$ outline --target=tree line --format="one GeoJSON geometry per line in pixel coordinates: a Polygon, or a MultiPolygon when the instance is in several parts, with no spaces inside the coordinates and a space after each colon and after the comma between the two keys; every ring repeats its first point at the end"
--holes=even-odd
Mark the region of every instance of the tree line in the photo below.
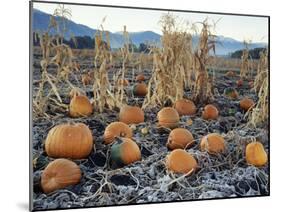
{"type": "MultiPolygon", "coordinates": [[[[267,49],[265,48],[253,48],[255,49],[250,49],[249,52],[249,59],[259,59],[260,57],[260,53],[265,51],[267,49]]],[[[230,57],[233,58],[238,58],[240,59],[242,55],[243,51],[244,50],[238,50],[230,54],[230,57]]]]}
{"type": "MultiPolygon", "coordinates": [[[[92,37],[88,36],[75,36],[69,40],[63,39],[63,43],[67,44],[69,46],[73,49],[94,49],[95,47],[95,41],[92,37]]],[[[149,51],[150,46],[144,43],[140,43],[138,47],[137,45],[131,43],[130,45],[129,43],[129,50],[132,51],[132,50],[135,52],[141,52],[148,53],[149,51]]],[[[33,45],[36,46],[40,46],[40,43],[39,36],[37,33],[33,33],[33,45]]],[[[107,46],[107,43],[104,41],[101,42],[105,43],[103,44],[107,46]]]]}

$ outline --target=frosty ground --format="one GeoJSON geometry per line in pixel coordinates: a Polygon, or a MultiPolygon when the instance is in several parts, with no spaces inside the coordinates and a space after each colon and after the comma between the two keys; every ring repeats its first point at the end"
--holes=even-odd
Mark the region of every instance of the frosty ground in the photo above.
{"type": "MultiPolygon", "coordinates": [[[[170,173],[165,169],[165,157],[169,151],[166,146],[169,130],[161,129],[157,126],[157,112],[161,109],[156,107],[145,109],[145,122],[136,125],[133,138],[140,147],[142,154],[142,160],[121,168],[112,168],[109,158],[110,146],[102,144],[102,137],[105,127],[110,123],[118,120],[118,110],[100,113],[96,111],[88,118],[70,118],[67,112],[60,111],[53,108],[48,109],[53,118],[33,117],[33,134],[32,138],[33,154],[34,210],[47,209],[128,204],[202,199],[263,195],[269,195],[269,165],[259,168],[248,165],[245,160],[245,146],[254,138],[262,142],[267,152],[269,147],[267,124],[254,128],[247,127],[247,118],[244,113],[239,107],[239,100],[246,95],[257,101],[257,96],[246,84],[237,89],[236,82],[240,77],[226,77],[223,72],[215,75],[215,96],[213,104],[217,106],[220,112],[219,120],[207,121],[201,118],[201,112],[204,105],[197,105],[197,113],[193,116],[182,116],[180,120],[180,126],[189,130],[194,135],[195,143],[188,151],[197,159],[200,168],[195,174],[188,176],[170,173]],[[40,188],[40,176],[46,166],[53,158],[48,157],[44,150],[44,141],[50,129],[60,123],[65,123],[70,121],[82,122],[88,125],[94,136],[95,146],[90,156],[86,159],[74,161],[80,166],[83,173],[82,181],[77,185],[68,187],[45,195],[40,188]],[[217,156],[212,156],[205,152],[200,151],[199,144],[202,136],[212,132],[221,133],[225,139],[227,146],[226,152],[217,156]],[[223,95],[223,90],[228,87],[235,87],[239,93],[239,98],[235,100],[230,100],[223,95]],[[143,134],[140,130],[144,127],[148,129],[148,134],[143,134]]],[[[125,89],[129,97],[129,104],[142,106],[143,98],[133,96],[130,87],[125,89]]],[[[40,73],[39,57],[35,56],[33,73],[35,81],[39,79],[40,73]]],[[[63,99],[64,103],[69,103],[68,90],[66,90],[63,99]]],[[[144,72],[148,82],[152,70],[145,69],[144,72]]],[[[131,85],[135,84],[129,70],[127,77],[131,85]]],[[[91,98],[91,86],[87,86],[87,96],[91,98]]],[[[192,92],[185,90],[185,98],[190,98],[192,92]]],[[[34,84],[35,91],[38,85],[34,84]]],[[[82,84],[78,85],[83,88],[82,84]]]]}

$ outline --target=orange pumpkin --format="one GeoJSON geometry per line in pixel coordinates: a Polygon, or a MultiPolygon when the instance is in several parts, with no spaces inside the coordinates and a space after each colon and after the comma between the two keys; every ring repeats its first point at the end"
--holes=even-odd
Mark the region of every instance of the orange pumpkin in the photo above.
{"type": "Polygon", "coordinates": [[[196,108],[195,104],[191,101],[186,99],[181,99],[176,101],[174,106],[177,111],[179,114],[180,115],[194,115],[196,112],[196,108]]]}
{"type": "Polygon", "coordinates": [[[136,77],[136,81],[141,82],[145,80],[145,78],[144,74],[138,74],[136,77]]]}
{"type": "Polygon", "coordinates": [[[81,95],[77,95],[72,98],[69,107],[69,112],[71,117],[75,117],[88,116],[92,114],[93,110],[92,103],[91,105],[90,101],[87,96],[81,95]]]}
{"type": "Polygon", "coordinates": [[[114,122],[110,124],[106,127],[104,134],[104,142],[105,144],[109,144],[113,142],[116,136],[117,137],[121,137],[132,138],[133,135],[132,130],[128,125],[122,122],[114,122]]]}
{"type": "Polygon", "coordinates": [[[119,79],[118,81],[118,85],[128,86],[129,85],[129,81],[126,79],[119,79]]]}
{"type": "Polygon", "coordinates": [[[92,149],[94,143],[93,138],[91,131],[85,124],[81,123],[73,124],[68,123],[66,124],[61,124],[54,127],[50,130],[47,136],[45,143],[45,149],[48,156],[56,158],[65,158],[80,159],[85,158],[91,153],[92,149]]]}
{"type": "Polygon", "coordinates": [[[129,138],[116,138],[116,142],[112,145],[111,150],[111,160],[113,164],[119,167],[125,165],[127,165],[137,161],[141,160],[141,152],[138,146],[134,141],[129,138]]]}
{"type": "Polygon", "coordinates": [[[136,106],[130,106],[126,105],[122,107],[121,108],[119,114],[119,121],[128,124],[138,124],[144,122],[144,113],[142,109],[136,106]]]}
{"type": "Polygon", "coordinates": [[[140,97],[146,96],[146,95],[148,91],[147,92],[147,87],[145,83],[137,83],[133,88],[133,92],[135,96],[142,96],[140,97]]]}
{"type": "Polygon", "coordinates": [[[255,103],[254,102],[252,99],[246,97],[244,98],[240,101],[240,108],[245,111],[247,111],[254,106],[255,103]]]}
{"type": "Polygon", "coordinates": [[[213,120],[218,118],[219,112],[217,108],[213,105],[211,104],[209,104],[205,106],[203,111],[202,114],[203,119],[208,120],[213,120]]]}
{"type": "Polygon", "coordinates": [[[211,154],[217,154],[222,152],[225,151],[225,142],[223,137],[216,133],[210,133],[202,138],[200,145],[202,151],[206,151],[211,154]]]}
{"type": "Polygon", "coordinates": [[[41,186],[44,192],[44,193],[48,193],[64,188],[68,186],[77,184],[80,182],[81,178],[81,171],[78,165],[75,163],[69,160],[65,159],[56,159],[47,165],[47,166],[44,170],[41,176],[41,186]]]}
{"type": "Polygon", "coordinates": [[[174,129],[170,132],[167,143],[167,147],[170,149],[179,149],[177,148],[183,149],[187,148],[189,146],[194,143],[194,139],[192,134],[187,129],[181,128],[178,128],[174,129]]]}
{"type": "Polygon", "coordinates": [[[246,159],[247,163],[258,167],[262,166],[266,164],[268,160],[267,154],[264,149],[263,144],[257,141],[255,142],[249,143],[246,147],[246,159]]]}
{"type": "Polygon", "coordinates": [[[190,174],[197,170],[197,166],[198,168],[197,162],[193,156],[185,151],[186,150],[179,149],[175,149],[177,150],[173,150],[170,154],[167,155],[166,160],[166,168],[170,171],[172,171],[176,173],[181,173],[185,174],[190,173],[190,174]]]}
{"type": "Polygon", "coordinates": [[[164,107],[159,111],[157,115],[158,123],[159,125],[164,127],[173,129],[174,128],[178,127],[180,118],[178,113],[177,110],[171,107],[164,107]]]}

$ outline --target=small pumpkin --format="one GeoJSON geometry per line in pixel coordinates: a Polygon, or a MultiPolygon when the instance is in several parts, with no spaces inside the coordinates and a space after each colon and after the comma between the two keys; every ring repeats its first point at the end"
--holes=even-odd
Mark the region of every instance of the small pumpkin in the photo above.
{"type": "Polygon", "coordinates": [[[134,106],[124,105],[126,106],[121,107],[119,114],[119,121],[128,124],[138,124],[144,122],[144,113],[142,109],[140,107],[134,106]]]}
{"type": "Polygon", "coordinates": [[[202,114],[203,119],[208,120],[213,120],[218,118],[219,112],[217,108],[213,105],[211,104],[209,104],[205,106],[203,111],[202,114]]]}
{"type": "Polygon", "coordinates": [[[227,77],[235,77],[237,75],[232,71],[228,71],[226,74],[227,77]]]}
{"type": "Polygon", "coordinates": [[[161,126],[172,129],[178,127],[180,118],[178,113],[177,110],[171,107],[164,107],[158,112],[157,117],[159,126],[161,126]]]}
{"type": "Polygon", "coordinates": [[[224,91],[224,95],[229,98],[232,99],[237,99],[239,95],[236,89],[231,87],[227,87],[229,88],[225,88],[224,91]]]}
{"type": "Polygon", "coordinates": [[[133,135],[132,130],[128,125],[122,122],[114,122],[110,124],[106,127],[104,134],[104,142],[105,144],[109,144],[113,142],[116,136],[117,137],[121,137],[132,138],[133,135]]]}
{"type": "Polygon", "coordinates": [[[65,158],[80,159],[85,158],[91,153],[92,149],[94,143],[92,134],[90,129],[86,125],[82,123],[78,123],[74,124],[66,123],[68,124],[61,124],[54,127],[49,131],[47,137],[45,141],[45,149],[48,156],[55,158],[65,158]]]}
{"type": "Polygon", "coordinates": [[[194,115],[196,112],[196,108],[195,104],[191,101],[186,99],[180,99],[182,100],[177,100],[174,105],[175,109],[176,109],[180,116],[183,115],[194,115]]]}
{"type": "Polygon", "coordinates": [[[91,84],[91,78],[88,73],[84,74],[82,76],[82,82],[84,86],[91,84]]]}
{"type": "Polygon", "coordinates": [[[133,89],[133,93],[135,96],[139,96],[141,97],[146,96],[146,95],[148,92],[147,87],[145,83],[136,83],[138,84],[134,85],[133,89]]]}
{"type": "Polygon", "coordinates": [[[193,144],[194,143],[194,139],[192,134],[191,134],[189,130],[182,128],[176,128],[171,131],[168,138],[167,145],[168,148],[173,150],[174,149],[179,149],[177,148],[184,149],[193,144]]]}
{"type": "Polygon", "coordinates": [[[176,149],[171,152],[171,153],[167,155],[166,160],[166,168],[170,171],[177,173],[187,174],[188,173],[192,174],[197,168],[198,167],[197,162],[193,156],[185,151],[185,150],[180,149],[176,149]]]}
{"type": "Polygon", "coordinates": [[[87,96],[81,95],[75,95],[71,100],[69,107],[69,112],[71,117],[76,117],[87,116],[91,115],[93,111],[93,107],[90,101],[87,96]]]}
{"type": "Polygon", "coordinates": [[[223,137],[216,133],[210,133],[202,138],[200,145],[200,147],[202,151],[206,151],[211,154],[217,154],[222,152],[225,151],[225,141],[223,137]]]}
{"type": "Polygon", "coordinates": [[[113,166],[117,166],[118,167],[130,164],[135,162],[141,160],[141,152],[138,146],[134,141],[129,138],[116,138],[116,140],[111,147],[111,161],[113,166]]]}
{"type": "Polygon", "coordinates": [[[126,79],[119,79],[118,81],[118,85],[128,86],[129,85],[129,81],[126,79]]]}
{"type": "Polygon", "coordinates": [[[145,77],[144,74],[138,74],[136,77],[136,81],[140,82],[145,81],[145,77]]]}
{"type": "Polygon", "coordinates": [[[251,99],[246,97],[244,98],[240,101],[240,108],[245,111],[247,111],[254,106],[255,102],[251,99]]]}
{"type": "Polygon", "coordinates": [[[81,178],[81,171],[78,165],[75,163],[69,160],[65,159],[56,159],[48,164],[46,168],[44,170],[41,176],[41,186],[44,192],[44,193],[48,193],[64,188],[68,186],[77,184],[80,182],[81,178]]]}
{"type": "Polygon", "coordinates": [[[238,87],[242,87],[243,85],[243,81],[244,80],[240,79],[239,80],[238,79],[236,83],[238,87]]]}
{"type": "Polygon", "coordinates": [[[268,160],[267,153],[266,153],[262,144],[262,143],[261,143],[257,141],[249,143],[246,147],[246,159],[247,163],[258,167],[262,166],[266,164],[268,160]]]}

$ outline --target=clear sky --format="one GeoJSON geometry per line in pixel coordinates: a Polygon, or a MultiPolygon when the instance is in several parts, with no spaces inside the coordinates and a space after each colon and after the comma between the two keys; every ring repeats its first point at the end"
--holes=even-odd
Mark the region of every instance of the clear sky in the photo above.
{"type": "MultiPolygon", "coordinates": [[[[72,16],[71,20],[77,23],[86,25],[96,29],[102,21],[102,20],[106,15],[106,20],[104,24],[104,29],[113,32],[122,31],[125,24],[127,27],[127,31],[132,32],[151,30],[157,33],[161,34],[161,27],[158,22],[165,11],[147,10],[103,7],[74,5],[65,5],[65,7],[71,9],[72,13],[72,16]]],[[[201,13],[179,12],[172,12],[172,14],[178,16],[180,20],[185,20],[193,23],[202,21],[207,17],[211,20],[216,21],[220,19],[216,26],[216,34],[221,35],[243,41],[244,39],[248,40],[252,40],[252,42],[268,42],[268,18],[257,17],[226,15],[218,15],[201,13]]],[[[52,14],[57,5],[52,3],[40,3],[34,2],[33,7],[42,11],[52,14]]]]}

